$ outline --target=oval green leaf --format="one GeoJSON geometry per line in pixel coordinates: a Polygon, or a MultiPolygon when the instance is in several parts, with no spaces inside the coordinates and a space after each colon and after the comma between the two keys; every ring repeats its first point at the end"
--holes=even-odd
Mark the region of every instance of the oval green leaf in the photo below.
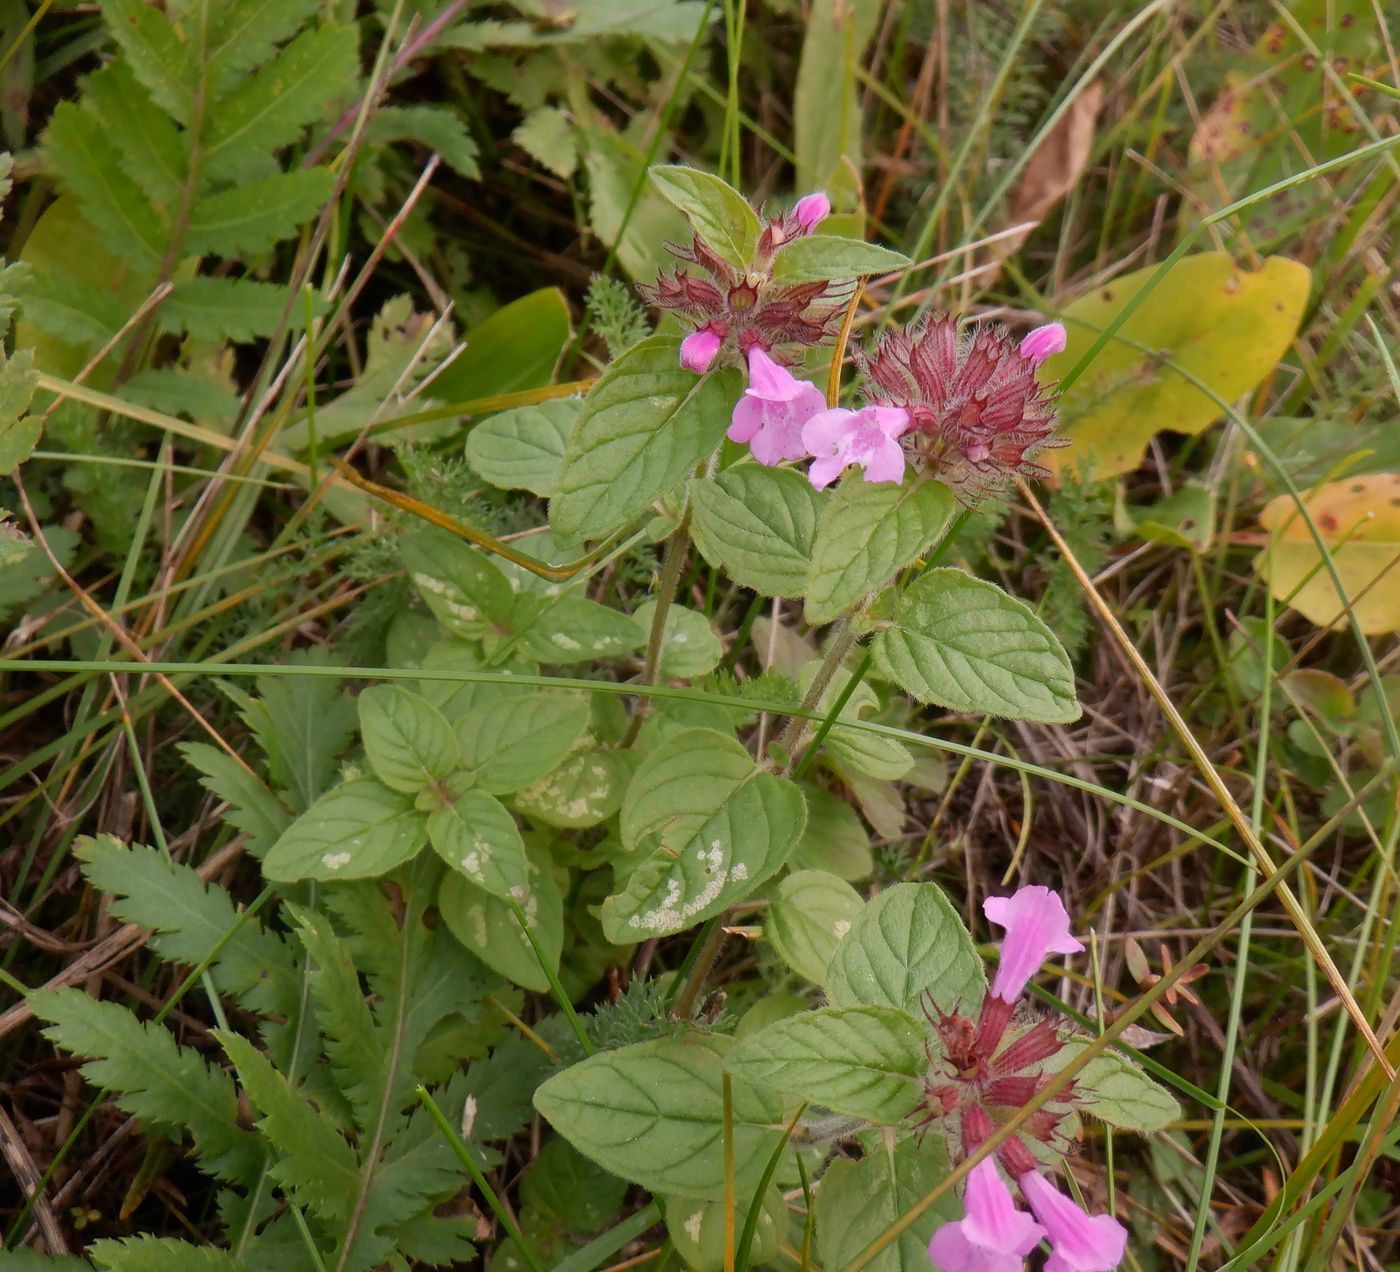
{"type": "Polygon", "coordinates": [[[268,879],[283,883],[307,878],[319,880],[375,878],[413,858],[427,838],[425,817],[414,809],[410,797],[391,790],[370,777],[348,781],[324,794],[290,825],[268,852],[261,868],[268,879]]]}
{"type": "Polygon", "coordinates": [[[741,463],[711,479],[698,479],[691,484],[692,532],[698,550],[710,564],[724,570],[736,582],[765,596],[798,597],[805,592],[821,497],[804,476],[793,469],[766,468],[754,463],[741,463]]]}
{"type": "Polygon", "coordinates": [[[400,686],[386,684],[369,687],[358,696],[357,707],[364,748],[376,776],[392,790],[413,794],[443,779],[459,765],[457,747],[451,728],[440,712],[426,700],[400,686]]]}
{"type": "Polygon", "coordinates": [[[797,973],[818,986],[824,984],[828,964],[837,945],[848,932],[864,908],[864,902],[850,885],[834,875],[820,870],[800,870],[783,879],[775,891],[764,926],[765,935],[781,959],[797,973]]]}

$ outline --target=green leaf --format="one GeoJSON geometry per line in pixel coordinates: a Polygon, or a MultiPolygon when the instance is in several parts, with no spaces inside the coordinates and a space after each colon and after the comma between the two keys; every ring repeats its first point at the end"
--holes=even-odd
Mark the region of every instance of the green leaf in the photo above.
{"type": "Polygon", "coordinates": [[[478,148],[460,115],[452,107],[418,104],[381,106],[371,115],[366,131],[368,142],[375,147],[403,141],[415,141],[437,152],[446,164],[461,176],[471,179],[479,177],[478,148]]]}
{"type": "Polygon", "coordinates": [[[223,820],[248,835],[248,848],[255,856],[262,857],[290,824],[291,816],[261,780],[221,750],[203,743],[182,743],[178,748],[188,763],[200,771],[200,783],[219,799],[230,804],[223,820]]]}
{"type": "Polygon", "coordinates": [[[411,799],[367,777],[343,783],[320,798],[289,827],[269,852],[262,869],[268,879],[285,883],[305,878],[322,880],[378,877],[415,856],[427,838],[425,817],[414,809],[411,799]]]}
{"type": "Polygon", "coordinates": [[[818,870],[800,870],[783,879],[775,891],[764,925],[764,933],[778,955],[797,974],[817,985],[824,985],[828,965],[835,949],[864,909],[864,902],[850,885],[834,875],[818,870]]]}
{"type": "MultiPolygon", "coordinates": [[[[87,1252],[99,1268],[112,1272],[253,1272],[252,1266],[226,1251],[208,1246],[197,1246],[176,1239],[140,1235],[126,1238],[98,1240],[87,1247],[87,1252]]],[[[45,1264],[58,1272],[63,1272],[62,1264],[55,1261],[45,1264]]],[[[6,1265],[8,1269],[10,1255],[6,1255],[6,1265]]]]}
{"type": "Polygon", "coordinates": [[[280,319],[289,296],[285,287],[252,279],[213,277],[198,277],[178,283],[158,312],[163,329],[176,333],[186,332],[197,339],[214,343],[226,339],[238,343],[244,343],[272,335],[280,319]]]}
{"type": "Polygon", "coordinates": [[[868,878],[873,870],[873,859],[868,835],[857,813],[843,800],[829,790],[803,783],[802,788],[809,807],[808,823],[794,856],[793,863],[796,867],[828,872],[843,880],[854,882],[868,878]]]}
{"type": "MultiPolygon", "coordinates": [[[[355,731],[357,718],[355,704],[336,680],[325,676],[267,676],[256,679],[258,700],[245,700],[243,713],[267,755],[273,784],[290,793],[294,809],[303,809],[327,790],[334,779],[339,758],[355,731]]],[[[284,660],[288,664],[321,667],[335,665],[334,659],[321,650],[297,651],[284,660]]]]}
{"type": "Polygon", "coordinates": [[[468,435],[465,448],[466,459],[475,472],[501,490],[527,490],[544,498],[551,495],[558,470],[566,449],[568,438],[581,408],[581,399],[558,399],[503,412],[475,426],[468,435]]]}
{"type": "MultiPolygon", "coordinates": [[[[208,38],[205,48],[205,76],[210,91],[219,97],[242,79],[245,74],[271,57],[277,45],[293,36],[322,6],[321,0],[222,0],[210,11],[208,38]]],[[[122,0],[124,5],[130,5],[134,0],[122,0]]]]}
{"type": "Polygon", "coordinates": [[[829,280],[840,280],[892,272],[910,264],[909,258],[898,252],[874,244],[835,235],[817,234],[794,239],[780,249],[774,261],[773,274],[775,282],[787,285],[829,280]]]}
{"type": "Polygon", "coordinates": [[[899,600],[892,625],[877,633],[873,647],[876,668],[920,701],[935,703],[953,710],[1048,722],[1070,722],[1080,715],[1071,663],[1055,636],[1026,604],[1009,596],[997,586],[952,568],[934,569],[915,581],[899,600]]]}
{"type": "Polygon", "coordinates": [[[483,703],[457,721],[456,735],[463,764],[471,772],[478,788],[493,794],[505,794],[529,785],[557,767],[577,744],[590,723],[588,702],[579,696],[554,693],[537,693],[508,700],[483,703]]]}
{"type": "MultiPolygon", "coordinates": [[[[717,1200],[724,1191],[723,1062],[734,1044],[726,1036],[688,1033],[639,1043],[596,1055],[548,1079],[535,1094],[536,1107],[573,1146],[613,1173],[654,1191],[717,1200]]],[[[734,1181],[737,1195],[752,1195],[767,1161],[779,1142],[785,1103],[735,1082],[732,1091],[734,1181]]]]}
{"type": "Polygon", "coordinates": [[[686,217],[697,236],[738,271],[746,271],[752,261],[762,227],[757,215],[745,197],[716,175],[681,165],[666,165],[651,168],[648,175],[659,192],[686,217]]]}
{"type": "Polygon", "coordinates": [[[192,112],[194,85],[198,77],[187,45],[180,40],[168,18],[141,0],[103,0],[101,5],[106,29],[121,47],[136,76],[146,87],[155,101],[179,123],[189,124],[192,112]]]}
{"type": "Polygon", "coordinates": [[[758,1088],[771,1087],[846,1115],[885,1125],[898,1125],[919,1102],[927,1061],[924,1050],[924,1035],[918,1023],[905,1012],[891,1007],[871,1006],[847,1008],[824,1008],[777,1021],[740,1042],[726,1060],[726,1067],[734,1076],[758,1088]]]}
{"type": "Polygon", "coordinates": [[[619,944],[676,932],[718,913],[759,886],[786,863],[801,834],[807,814],[801,792],[794,783],[758,768],[738,741],[701,728],[673,735],[645,760],[632,781],[622,812],[622,841],[627,852],[648,854],[630,874],[623,891],[608,898],[602,906],[603,928],[609,939],[619,944]]]}
{"type": "MultiPolygon", "coordinates": [[[[451,872],[443,879],[438,894],[438,907],[444,922],[455,938],[489,967],[521,987],[541,993],[550,991],[550,982],[511,905],[479,887],[459,872],[451,872]]],[[[558,970],[563,944],[563,902],[548,851],[527,846],[529,893],[521,907],[552,973],[558,970]]]]}
{"type": "Polygon", "coordinates": [[[397,685],[383,684],[365,689],[356,700],[363,743],[375,775],[392,790],[412,795],[441,781],[459,766],[458,746],[451,727],[438,710],[421,697],[397,685]]]}
{"type": "Polygon", "coordinates": [[[616,657],[642,647],[646,635],[634,620],[608,607],[578,596],[564,595],[539,613],[529,625],[519,632],[515,644],[521,653],[543,664],[562,665],[616,657]]]}
{"type": "Polygon", "coordinates": [[[167,230],[139,186],[121,169],[101,123],[69,101],[58,103],[44,138],[52,169],[80,199],[83,216],[98,230],[106,244],[115,252],[147,268],[157,265],[165,246],[167,230]]]}
{"type": "MultiPolygon", "coordinates": [[[[840,1157],[829,1166],[816,1193],[815,1212],[818,1255],[822,1268],[839,1269],[851,1266],[857,1255],[908,1211],[948,1174],[950,1167],[940,1138],[933,1134],[917,1145],[911,1138],[895,1145],[886,1140],[858,1162],[840,1157]]],[[[928,1242],[941,1223],[961,1218],[961,1206],[951,1190],[899,1235],[899,1239],[865,1266],[871,1272],[929,1272],[928,1242]]]]}
{"type": "Polygon", "coordinates": [[[597,539],[624,525],[678,485],[688,472],[716,448],[723,436],[737,391],[737,374],[729,371],[697,376],[679,365],[679,338],[656,335],[640,342],[608,366],[586,397],[555,482],[550,518],[556,530],[597,539]]]}
{"type": "Polygon", "coordinates": [[[492,623],[505,623],[513,609],[514,595],[506,576],[485,554],[448,532],[433,529],[410,532],[399,540],[400,557],[427,605],[443,626],[462,636],[475,639],[486,633],[492,623]]]}
{"type": "Polygon", "coordinates": [[[154,105],[148,92],[139,84],[129,61],[118,57],[84,80],[84,104],[121,153],[121,167],[153,200],[168,205],[174,205],[185,182],[188,166],[182,138],[169,117],[154,105]]]}
{"type": "Polygon", "coordinates": [[[358,74],[358,42],[354,26],[330,24],[306,29],[220,101],[205,127],[202,171],[208,180],[241,182],[264,177],[279,169],[271,154],[298,140],[306,126],[321,118],[330,102],[345,95],[358,74]]]}
{"type": "Polygon", "coordinates": [[[580,829],[599,825],[619,810],[632,771],[625,753],[594,749],[572,756],[537,782],[514,793],[512,800],[514,807],[533,822],[563,828],[580,829]]]}
{"type": "Polygon", "coordinates": [[[1090,1061],[1075,1081],[1076,1102],[1082,1112],[1097,1118],[1116,1128],[1147,1134],[1162,1130],[1181,1117],[1181,1109],[1177,1101],[1161,1086],[1125,1057],[1113,1052],[1105,1052],[1090,1061]]]}
{"type": "Polygon", "coordinates": [[[33,349],[19,349],[8,359],[0,349],[0,476],[8,475],[29,458],[40,438],[43,426],[42,415],[26,415],[37,384],[37,373],[33,367],[33,349]]]}
{"type": "MultiPolygon", "coordinates": [[[[670,1196],[664,1199],[664,1213],[668,1235],[689,1272],[725,1272],[728,1240],[727,1207],[723,1200],[706,1200],[689,1197],[670,1196]]],[[[777,1256],[789,1227],[788,1207],[780,1188],[770,1186],[764,1195],[749,1254],[749,1267],[768,1267],[777,1256]]],[[[746,1224],[752,1197],[736,1197],[735,1232],[742,1232],[746,1224]]]]}
{"type": "Polygon", "coordinates": [[[578,164],[578,144],[570,117],[566,111],[554,106],[540,106],[528,112],[523,121],[512,133],[512,139],[543,166],[564,180],[568,180],[576,171],[578,164]]]}
{"type": "Polygon", "coordinates": [[[467,332],[467,348],[432,382],[432,396],[452,404],[545,386],[552,382],[555,368],[572,335],[568,304],[558,287],[537,290],[498,309],[467,332]]]}
{"type": "Polygon", "coordinates": [[[954,499],[948,489],[939,482],[912,478],[903,484],[866,482],[859,473],[851,472],[842,481],[818,521],[812,552],[805,607],[809,624],[829,623],[868,595],[888,585],[897,571],[914,562],[937,541],[953,513],[954,499]]]}
{"type": "Polygon", "coordinates": [[[897,884],[869,901],[829,960],[825,986],[829,1001],[835,1006],[886,1005],[911,1013],[921,1013],[920,999],[926,992],[936,1007],[946,1013],[957,1009],[975,1018],[987,990],[982,960],[964,924],[940,888],[933,884],[897,884]]]}
{"type": "MultiPolygon", "coordinates": [[[[693,679],[705,675],[718,665],[724,654],[723,646],[703,614],[674,602],[668,609],[664,625],[659,668],[662,677],[693,679]]],[[[645,630],[650,630],[656,607],[655,601],[646,601],[633,615],[634,621],[645,630]]]]}
{"type": "MultiPolygon", "coordinates": [[[[914,762],[904,744],[893,738],[873,734],[839,722],[830,731],[824,744],[824,759],[835,762],[829,766],[844,771],[853,768],[861,773],[880,780],[896,780],[908,773],[914,762]]],[[[868,683],[859,683],[847,699],[838,717],[843,722],[860,720],[867,711],[879,711],[879,698],[868,683]]],[[[838,667],[821,698],[818,709],[828,713],[846,689],[853,673],[838,667]]],[[[804,667],[799,678],[799,686],[805,695],[814,680],[819,664],[813,660],[804,667]]]]}
{"type": "Polygon", "coordinates": [[[198,199],[191,210],[185,248],[189,255],[253,256],[294,235],[304,222],[310,220],[330,197],[336,181],[328,169],[316,168],[279,173],[198,199]]]}
{"type": "Polygon", "coordinates": [[[262,1156],[254,1138],[238,1127],[238,1100],[233,1084],[223,1071],[209,1066],[198,1052],[178,1044],[167,1029],[157,1024],[143,1024],[129,1010],[114,1003],[99,1001],[76,989],[32,991],[27,1000],[36,1017],[49,1022],[43,1034],[63,1049],[90,1058],[82,1067],[83,1075],[96,1086],[111,1089],[122,1110],[150,1125],[189,1130],[203,1167],[218,1178],[241,1183],[256,1173],[262,1156]]]}
{"type": "Polygon", "coordinates": [[[615,1218],[624,1201],[628,1186],[625,1181],[604,1171],[590,1159],[577,1152],[565,1139],[555,1137],[548,1140],[521,1180],[520,1195],[526,1208],[577,1233],[596,1232],[615,1218]]]}
{"type": "Polygon", "coordinates": [[[740,463],[711,479],[698,479],[691,483],[692,531],[698,550],[711,565],[724,569],[735,582],[766,596],[797,597],[805,593],[821,498],[804,476],[795,470],[740,463]]]}
{"type": "MultiPolygon", "coordinates": [[[[457,681],[438,679],[423,680],[417,687],[422,697],[436,707],[449,722],[454,724],[475,707],[487,702],[496,702],[537,693],[533,687],[474,681],[467,678],[471,673],[488,670],[479,646],[455,639],[436,641],[430,646],[418,665],[425,671],[460,673],[464,678],[457,681]]],[[[491,673],[502,671],[529,675],[536,670],[531,662],[496,662],[489,669],[491,673]]]]}
{"type": "Polygon", "coordinates": [[[433,847],[448,865],[491,894],[524,902],[529,888],[529,870],[525,847],[513,817],[497,799],[481,790],[471,790],[428,815],[427,830],[433,847]]]}

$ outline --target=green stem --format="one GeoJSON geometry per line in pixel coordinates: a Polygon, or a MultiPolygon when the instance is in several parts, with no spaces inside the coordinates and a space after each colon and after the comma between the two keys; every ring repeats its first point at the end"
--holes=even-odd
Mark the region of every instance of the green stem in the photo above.
{"type": "MultiPolygon", "coordinates": [[[[684,521],[668,541],[664,554],[661,574],[654,593],[655,605],[647,647],[642,682],[648,686],[656,684],[665,636],[665,626],[688,551],[690,538],[684,521]]],[[[620,745],[624,749],[631,746],[635,741],[646,715],[645,703],[639,703],[633,715],[620,745]]]]}
{"type": "Polygon", "coordinates": [[[869,670],[873,656],[871,648],[867,647],[864,651],[862,659],[840,692],[827,715],[821,721],[811,741],[790,774],[794,781],[802,779],[816,757],[826,737],[869,670]]]}
{"type": "MultiPolygon", "coordinates": [[[[836,671],[854,646],[856,637],[849,619],[842,619],[835,636],[799,708],[799,712],[810,713],[816,710],[836,671]]],[[[790,718],[779,740],[779,745],[788,756],[794,755],[809,722],[807,716],[798,713],[790,718]]]]}
{"type": "Polygon", "coordinates": [[[570,1024],[586,1056],[594,1055],[594,1048],[564,988],[531,927],[519,902],[512,898],[507,898],[507,903],[511,908],[526,937],[549,984],[553,997],[570,1024]]]}
{"type": "Polygon", "coordinates": [[[707,921],[696,943],[687,958],[690,969],[682,987],[674,999],[672,1014],[685,1021],[691,1020],[698,996],[719,955],[726,935],[720,924],[721,916],[717,915],[707,921]]]}

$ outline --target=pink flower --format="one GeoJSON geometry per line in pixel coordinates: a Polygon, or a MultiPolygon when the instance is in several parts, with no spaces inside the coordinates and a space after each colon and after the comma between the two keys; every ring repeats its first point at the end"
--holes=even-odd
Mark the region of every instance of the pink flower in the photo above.
{"type": "Polygon", "coordinates": [[[1019,1210],[993,1159],[987,1158],[974,1167],[968,1177],[964,1196],[965,1216],[962,1220],[946,1223],[934,1233],[929,1245],[929,1258],[941,1272],[1021,1272],[1025,1255],[1035,1248],[1046,1230],[1028,1214],[1019,1210]]]}
{"type": "Polygon", "coordinates": [[[820,411],[809,419],[802,433],[803,444],[816,458],[809,471],[809,478],[816,489],[823,489],[834,481],[846,467],[855,464],[863,468],[866,482],[902,482],[905,469],[905,455],[897,439],[911,427],[910,413],[899,407],[868,405],[857,411],[837,408],[820,411]]]}
{"type": "Polygon", "coordinates": [[[749,443],[754,459],[766,466],[774,466],[782,461],[806,458],[808,452],[803,443],[803,426],[825,406],[825,399],[815,385],[795,378],[787,369],[778,365],[757,345],[748,351],[749,383],[744,395],[735,406],[727,435],[732,441],[749,443]]]}
{"type": "Polygon", "coordinates": [[[1064,350],[1066,346],[1066,331],[1061,323],[1050,323],[1036,328],[1026,335],[1019,345],[1019,353],[1030,361],[1037,366],[1047,358],[1064,350]]]}
{"type": "Polygon", "coordinates": [[[680,351],[680,362],[682,367],[698,374],[703,374],[708,371],[720,348],[722,341],[720,335],[707,326],[692,333],[682,341],[680,351]]]}
{"type": "Polygon", "coordinates": [[[803,233],[811,233],[819,223],[827,217],[831,210],[830,201],[824,193],[818,192],[803,197],[797,201],[794,211],[803,233]]]}
{"type": "Polygon", "coordinates": [[[1006,1003],[1013,1003],[1050,953],[1069,954],[1083,951],[1084,945],[1070,935],[1068,915],[1059,894],[1043,886],[1028,886],[1020,889],[1010,897],[991,897],[984,900],[983,909],[987,920],[1007,930],[1002,942],[1000,962],[991,993],[1006,1003]]]}
{"type": "Polygon", "coordinates": [[[1090,1216],[1037,1172],[1031,1171],[1020,1177],[1018,1185],[1050,1240],[1052,1251],[1044,1272],[1109,1272],[1118,1266],[1125,1252],[1127,1233],[1123,1226],[1110,1214],[1090,1216]]]}

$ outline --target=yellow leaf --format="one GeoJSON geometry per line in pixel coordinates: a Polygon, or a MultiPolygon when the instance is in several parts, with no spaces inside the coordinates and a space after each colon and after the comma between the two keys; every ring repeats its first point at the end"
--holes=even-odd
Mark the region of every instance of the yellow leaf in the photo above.
{"type": "MultiPolygon", "coordinates": [[[[1091,478],[1101,479],[1132,471],[1140,464],[1151,436],[1163,429],[1194,436],[1223,415],[1218,402],[1183,376],[1164,366],[1158,354],[1170,358],[1228,403],[1255,388],[1283,356],[1297,330],[1308,295],[1311,275],[1306,265],[1281,257],[1270,257],[1257,272],[1238,265],[1225,253],[1205,253],[1184,258],[1167,274],[1060,400],[1062,428],[1072,444],[1037,457],[1056,472],[1076,471],[1086,462],[1091,478]]],[[[1114,280],[1073,302],[1062,313],[1068,336],[1067,350],[1046,362],[1047,378],[1065,374],[1156,271],[1153,266],[1114,280]]]]}
{"type": "MultiPolygon", "coordinates": [[[[1304,499],[1304,507],[1328,550],[1362,633],[1372,635],[1400,631],[1400,473],[1381,473],[1322,485],[1304,499]]],[[[1283,600],[1318,626],[1343,626],[1344,607],[1307,524],[1290,495],[1274,498],[1263,510],[1259,520],[1271,536],[1271,543],[1256,557],[1255,565],[1277,599],[1283,600]]]]}

